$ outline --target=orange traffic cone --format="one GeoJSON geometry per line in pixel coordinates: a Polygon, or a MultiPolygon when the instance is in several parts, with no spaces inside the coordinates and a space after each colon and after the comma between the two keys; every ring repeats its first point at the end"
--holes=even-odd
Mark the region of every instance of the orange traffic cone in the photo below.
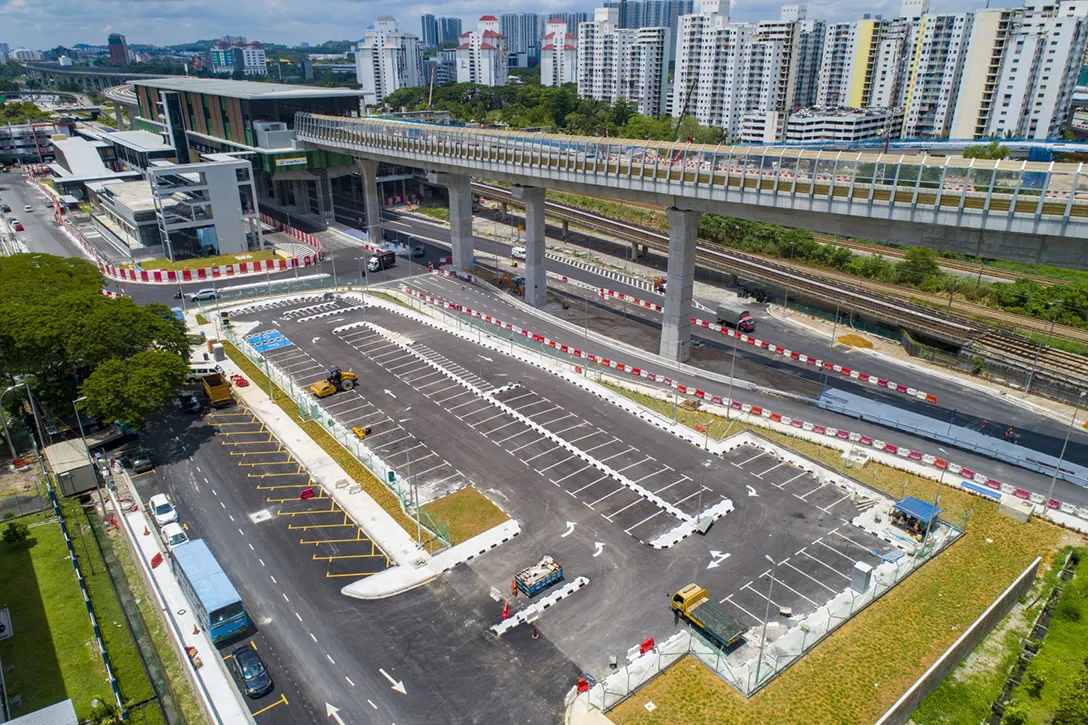
{"type": "Polygon", "coordinates": [[[532,639],[536,640],[539,636],[537,628],[534,626],[532,634],[532,639]]]}
{"type": "Polygon", "coordinates": [[[197,625],[194,624],[193,630],[193,634],[196,635],[200,633],[200,631],[197,625]]]}
{"type": "Polygon", "coordinates": [[[515,597],[518,595],[518,591],[516,577],[511,582],[511,595],[515,597]]]}
{"type": "Polygon", "coordinates": [[[507,600],[504,604],[502,615],[502,620],[504,621],[510,618],[510,606],[507,600]]]}
{"type": "Polygon", "coordinates": [[[147,536],[148,534],[149,536],[150,532],[146,524],[143,533],[143,535],[147,536]]]}

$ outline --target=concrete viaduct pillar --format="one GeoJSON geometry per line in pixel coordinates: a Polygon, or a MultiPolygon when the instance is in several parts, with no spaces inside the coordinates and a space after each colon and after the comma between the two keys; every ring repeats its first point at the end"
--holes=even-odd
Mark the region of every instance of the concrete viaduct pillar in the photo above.
{"type": "Polygon", "coordinates": [[[377,173],[378,161],[356,157],[354,161],[362,177],[364,194],[364,208],[367,234],[370,241],[375,244],[384,240],[382,226],[382,204],[377,185],[377,173]]]}
{"type": "Polygon", "coordinates": [[[449,197],[449,221],[450,225],[453,266],[459,272],[466,273],[471,270],[474,250],[471,179],[469,175],[428,172],[428,183],[445,186],[449,197]]]}
{"type": "Polygon", "coordinates": [[[691,315],[698,225],[702,212],[684,210],[671,207],[667,211],[670,233],[666,295],[659,354],[672,360],[686,361],[690,355],[691,315]]]}
{"type": "Polygon", "coordinates": [[[115,119],[117,126],[117,130],[123,130],[124,126],[121,106],[119,104],[114,106],[114,111],[115,119]]]}
{"type": "Polygon", "coordinates": [[[524,297],[525,301],[535,307],[541,307],[546,303],[545,220],[545,188],[513,185],[511,192],[513,197],[522,201],[525,208],[526,259],[525,290],[524,297]]]}

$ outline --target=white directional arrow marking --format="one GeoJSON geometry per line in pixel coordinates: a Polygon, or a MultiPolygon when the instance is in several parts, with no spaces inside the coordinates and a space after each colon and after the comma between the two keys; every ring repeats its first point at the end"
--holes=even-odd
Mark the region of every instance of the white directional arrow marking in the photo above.
{"type": "Polygon", "coordinates": [[[384,669],[380,668],[379,671],[387,680],[392,685],[392,689],[402,694],[406,694],[406,690],[403,681],[395,681],[384,669]]]}
{"type": "Polygon", "coordinates": [[[750,485],[746,485],[746,486],[748,490],[748,496],[751,497],[758,497],[759,495],[754,488],[750,485]]]}
{"type": "Polygon", "coordinates": [[[708,564],[707,569],[717,568],[720,564],[731,556],[729,552],[724,553],[719,551],[711,550],[710,554],[714,559],[708,564]]]}
{"type": "Polygon", "coordinates": [[[492,358],[486,356],[480,355],[479,357],[483,360],[489,362],[493,362],[492,358]]]}
{"type": "Polygon", "coordinates": [[[594,542],[596,549],[592,556],[595,558],[597,557],[603,552],[604,544],[600,542],[594,542]]]}
{"type": "Polygon", "coordinates": [[[575,522],[566,522],[567,529],[562,535],[561,533],[561,538],[564,538],[568,536],[573,533],[575,526],[575,522]]]}
{"type": "Polygon", "coordinates": [[[395,399],[396,397],[389,389],[385,389],[384,392],[389,395],[395,399]]]}
{"type": "Polygon", "coordinates": [[[343,720],[338,714],[340,709],[330,703],[326,703],[326,707],[327,717],[334,718],[338,725],[345,725],[343,720]]]}
{"type": "Polygon", "coordinates": [[[311,344],[315,344],[320,338],[319,337],[316,337],[312,338],[311,344]]]}
{"type": "Polygon", "coordinates": [[[272,323],[274,326],[279,327],[279,322],[274,320],[273,319],[272,323]]]}

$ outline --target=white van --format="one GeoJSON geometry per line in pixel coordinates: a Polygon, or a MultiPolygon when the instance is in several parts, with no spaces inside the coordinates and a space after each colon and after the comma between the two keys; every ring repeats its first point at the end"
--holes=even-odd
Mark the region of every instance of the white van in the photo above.
{"type": "Polygon", "coordinates": [[[219,295],[216,289],[212,288],[205,288],[207,289],[202,289],[195,293],[190,293],[189,298],[191,302],[196,302],[210,300],[218,300],[219,295]]]}
{"type": "Polygon", "coordinates": [[[527,255],[527,251],[525,247],[518,246],[513,248],[511,255],[512,259],[519,260],[525,260],[527,255]]]}

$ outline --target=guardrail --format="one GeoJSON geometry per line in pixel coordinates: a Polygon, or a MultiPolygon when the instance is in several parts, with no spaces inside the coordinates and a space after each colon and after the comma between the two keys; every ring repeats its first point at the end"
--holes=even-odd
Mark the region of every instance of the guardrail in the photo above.
{"type": "Polygon", "coordinates": [[[526,178],[528,182],[550,180],[599,187],[604,195],[619,189],[648,194],[888,220],[1008,232],[1088,237],[1088,174],[1082,175],[1082,165],[911,155],[736,146],[581,137],[440,126],[387,119],[338,117],[298,112],[295,118],[295,134],[300,140],[326,147],[481,172],[486,175],[526,178]]]}

